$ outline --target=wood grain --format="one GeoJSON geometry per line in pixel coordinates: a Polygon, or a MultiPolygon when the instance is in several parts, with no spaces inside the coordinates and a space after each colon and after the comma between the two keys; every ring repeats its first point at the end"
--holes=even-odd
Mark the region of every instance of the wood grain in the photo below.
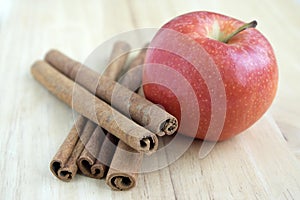
{"type": "MultiPolygon", "coordinates": [[[[0,0],[0,91],[2,95],[0,102],[0,158],[1,184],[0,199],[142,199],[282,199],[299,199],[300,184],[299,163],[295,156],[300,157],[300,127],[299,123],[300,109],[298,102],[300,101],[299,82],[300,69],[299,65],[300,45],[300,4],[298,0],[255,0],[242,2],[237,0],[220,1],[190,0],[188,2],[179,0],[151,1],[129,0],[91,1],[68,0],[38,1],[31,0],[13,1],[0,0]],[[37,59],[42,59],[48,49],[56,48],[82,62],[95,47],[116,34],[136,28],[151,27],[158,27],[177,15],[194,10],[209,10],[226,14],[247,21],[254,19],[258,21],[258,29],[272,42],[277,58],[280,75],[280,83],[277,97],[268,114],[256,124],[244,133],[228,141],[218,144],[204,160],[198,160],[197,153],[201,142],[196,141],[180,159],[168,167],[161,170],[141,175],[136,188],[126,192],[113,192],[101,181],[90,179],[80,176],[76,177],[72,183],[62,183],[54,178],[48,168],[49,162],[70,129],[75,119],[71,110],[38,85],[30,75],[30,66],[37,59]]],[[[109,50],[103,54],[103,67],[109,56],[109,50]]]]}

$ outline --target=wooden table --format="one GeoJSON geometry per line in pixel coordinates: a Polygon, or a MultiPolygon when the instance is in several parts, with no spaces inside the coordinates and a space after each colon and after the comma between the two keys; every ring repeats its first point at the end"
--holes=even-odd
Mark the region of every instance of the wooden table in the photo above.
{"type": "Polygon", "coordinates": [[[0,173],[1,178],[0,199],[133,199],[300,199],[300,127],[299,123],[300,107],[298,103],[300,99],[299,82],[300,68],[299,62],[300,48],[300,0],[254,0],[242,2],[237,0],[219,1],[190,0],[186,1],[178,0],[118,0],[104,1],[54,0],[50,1],[18,0],[0,0],[0,136],[0,173]],[[277,97],[268,113],[252,127],[240,135],[228,141],[217,144],[211,153],[204,159],[198,159],[200,141],[195,141],[189,149],[179,160],[162,170],[140,175],[137,187],[128,192],[116,192],[109,189],[103,180],[92,180],[79,175],[70,183],[62,182],[53,177],[49,169],[49,162],[71,127],[73,122],[72,111],[43,88],[30,75],[30,66],[36,59],[41,59],[50,48],[56,48],[81,61],[97,46],[116,34],[138,28],[152,27],[157,28],[175,16],[194,10],[208,10],[223,13],[247,21],[255,19],[259,22],[258,28],[271,42],[277,56],[280,73],[280,83],[277,97]]]}

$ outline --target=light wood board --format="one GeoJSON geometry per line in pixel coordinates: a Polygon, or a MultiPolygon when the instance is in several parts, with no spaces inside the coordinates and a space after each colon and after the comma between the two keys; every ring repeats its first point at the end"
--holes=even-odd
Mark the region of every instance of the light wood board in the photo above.
{"type": "Polygon", "coordinates": [[[175,0],[154,0],[150,1],[134,0],[89,1],[71,0],[62,1],[12,0],[0,0],[0,92],[1,96],[0,103],[0,199],[147,199],[300,199],[300,181],[299,167],[300,149],[300,127],[299,122],[300,108],[298,104],[300,100],[299,82],[300,69],[299,65],[300,45],[300,0],[266,0],[262,1],[256,0],[243,2],[236,0],[218,1],[191,0],[187,1],[175,0]],[[56,48],[78,60],[83,61],[95,47],[116,34],[138,28],[152,27],[157,28],[175,16],[195,10],[208,10],[223,13],[245,21],[258,20],[258,29],[269,39],[273,46],[277,57],[280,73],[280,83],[277,98],[268,113],[263,118],[247,131],[231,140],[219,143],[205,159],[198,159],[198,153],[201,142],[197,140],[178,161],[159,171],[140,175],[137,187],[127,192],[113,192],[101,181],[78,176],[70,183],[62,182],[53,177],[49,169],[49,162],[73,124],[73,115],[71,110],[34,81],[30,73],[30,66],[36,59],[41,59],[49,49],[56,48]]]}

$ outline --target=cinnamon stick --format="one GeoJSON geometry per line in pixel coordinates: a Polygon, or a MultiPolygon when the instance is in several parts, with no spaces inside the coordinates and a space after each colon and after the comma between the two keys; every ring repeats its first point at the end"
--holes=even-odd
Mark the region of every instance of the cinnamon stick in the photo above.
{"type": "MultiPolygon", "coordinates": [[[[112,161],[108,172],[106,178],[106,184],[114,190],[128,190],[134,187],[137,183],[138,173],[141,167],[143,156],[143,154],[139,153],[121,141],[119,141],[112,161]]],[[[135,89],[141,86],[141,81],[135,78],[143,67],[139,66],[144,63],[146,48],[143,48],[137,56],[131,63],[127,73],[125,75],[119,82],[126,87],[132,87],[129,89],[135,89]],[[138,71],[135,69],[140,68],[138,71]]]]}
{"type": "Polygon", "coordinates": [[[106,177],[106,182],[112,189],[117,190],[128,190],[132,188],[136,185],[138,173],[140,170],[141,165],[143,156],[141,153],[137,152],[121,141],[119,141],[118,146],[115,153],[109,169],[108,173],[106,177]],[[122,170],[119,168],[122,167],[122,170]]]}
{"type": "Polygon", "coordinates": [[[96,157],[100,149],[105,137],[105,133],[103,131],[101,127],[97,126],[84,149],[80,155],[77,161],[77,164],[81,172],[85,175],[92,178],[98,178],[98,179],[102,178],[105,174],[107,170],[107,168],[104,164],[100,163],[96,165],[95,165],[97,160],[96,157]]]}
{"type": "MultiPolygon", "coordinates": [[[[116,137],[109,133],[105,134],[101,127],[97,127],[92,135],[85,148],[78,159],[77,164],[80,170],[84,175],[89,177],[98,179],[102,178],[106,175],[107,171],[115,150],[118,140],[116,137]]],[[[103,74],[104,75],[111,78],[111,79],[116,80],[120,74],[124,65],[125,65],[130,47],[128,43],[119,41],[114,44],[112,52],[109,60],[109,64],[103,74]]]]}
{"type": "Polygon", "coordinates": [[[109,64],[105,70],[103,74],[104,75],[112,80],[117,80],[121,72],[124,65],[125,65],[130,49],[130,45],[127,43],[122,41],[118,41],[114,44],[112,52],[109,59],[109,64]]]}
{"type": "Polygon", "coordinates": [[[105,171],[105,176],[107,172],[111,163],[116,148],[120,140],[113,135],[108,133],[107,133],[105,138],[102,144],[98,154],[96,158],[96,162],[95,163],[91,168],[91,169],[101,167],[99,166],[103,166],[105,171]]]}
{"type": "Polygon", "coordinates": [[[55,50],[52,50],[47,53],[45,60],[58,70],[73,80],[75,81],[93,93],[96,88],[96,96],[110,104],[120,112],[131,117],[134,121],[155,133],[161,136],[165,134],[169,135],[174,133],[178,127],[178,123],[176,118],[144,98],[143,98],[116,82],[105,76],[102,76],[96,72],[86,67],[78,62],[71,59],[60,52],[55,50]],[[95,89],[95,80],[99,80],[98,85],[95,89]],[[81,72],[76,79],[76,77],[79,71],[81,72]],[[112,102],[112,97],[114,97],[114,102],[112,102]]]}
{"type": "Polygon", "coordinates": [[[36,80],[38,81],[57,97],[71,107],[72,106],[76,111],[113,134],[130,146],[140,152],[152,153],[157,150],[157,137],[151,132],[135,123],[124,116],[101,100],[97,98],[82,87],[76,84],[74,91],[72,94],[74,82],[63,75],[56,70],[47,63],[43,61],[38,61],[31,66],[31,71],[36,80]]]}
{"type": "Polygon", "coordinates": [[[118,82],[125,87],[132,91],[137,91],[137,90],[142,84],[142,69],[143,71],[142,65],[144,62],[146,54],[146,52],[148,44],[143,48],[141,49],[138,55],[134,58],[130,64],[128,69],[126,73],[122,76],[118,82]]]}
{"type": "Polygon", "coordinates": [[[50,164],[50,169],[55,176],[61,180],[65,181],[69,181],[74,177],[77,172],[78,168],[77,169],[76,161],[82,151],[90,136],[90,134],[96,125],[92,122],[87,120],[82,116],[80,116],[72,128],[68,136],[65,140],[52,160],[50,164]]]}

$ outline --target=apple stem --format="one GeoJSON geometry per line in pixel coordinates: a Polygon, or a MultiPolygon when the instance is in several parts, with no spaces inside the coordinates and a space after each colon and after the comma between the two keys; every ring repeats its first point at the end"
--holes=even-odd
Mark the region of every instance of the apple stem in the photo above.
{"type": "Polygon", "coordinates": [[[229,40],[236,35],[241,32],[249,28],[255,28],[257,25],[257,21],[255,20],[249,23],[247,23],[240,27],[232,33],[223,39],[222,42],[227,43],[228,43],[229,40]]]}

